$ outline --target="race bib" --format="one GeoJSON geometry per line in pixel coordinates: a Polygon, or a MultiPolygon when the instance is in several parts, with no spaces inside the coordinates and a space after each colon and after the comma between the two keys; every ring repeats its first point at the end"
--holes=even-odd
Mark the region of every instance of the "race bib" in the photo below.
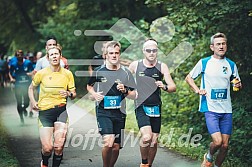
{"type": "Polygon", "coordinates": [[[227,99],[227,89],[211,89],[211,99],[216,100],[222,100],[227,99]]]}
{"type": "Polygon", "coordinates": [[[146,115],[152,117],[160,117],[160,107],[158,106],[143,106],[143,108],[145,112],[146,115]]]}
{"type": "Polygon", "coordinates": [[[16,81],[20,83],[24,83],[29,82],[28,76],[20,76],[20,80],[16,81]]]}
{"type": "Polygon", "coordinates": [[[121,96],[104,96],[104,109],[117,109],[121,108],[121,96]]]}

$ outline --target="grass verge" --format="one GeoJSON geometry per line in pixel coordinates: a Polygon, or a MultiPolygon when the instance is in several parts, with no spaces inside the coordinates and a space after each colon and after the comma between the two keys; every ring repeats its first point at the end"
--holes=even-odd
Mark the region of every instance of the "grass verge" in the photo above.
{"type": "Polygon", "coordinates": [[[2,123],[2,121],[0,118],[0,166],[3,167],[17,167],[19,166],[18,163],[17,159],[14,156],[10,150],[8,146],[8,135],[5,128],[2,123]]]}

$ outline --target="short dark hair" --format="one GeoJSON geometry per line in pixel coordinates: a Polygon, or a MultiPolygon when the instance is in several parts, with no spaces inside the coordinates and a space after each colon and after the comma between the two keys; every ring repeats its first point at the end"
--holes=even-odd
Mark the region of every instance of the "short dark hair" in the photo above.
{"type": "Polygon", "coordinates": [[[144,40],[146,41],[145,42],[149,41],[150,40],[155,41],[157,44],[157,41],[153,38],[148,38],[144,40]]]}
{"type": "Polygon", "coordinates": [[[56,41],[56,45],[57,43],[57,38],[56,37],[52,35],[53,36],[47,36],[46,40],[45,45],[47,45],[47,41],[52,39],[56,41]]]}
{"type": "Polygon", "coordinates": [[[19,55],[17,54],[22,54],[23,57],[24,55],[23,50],[19,50],[21,49],[17,50],[15,53],[15,56],[19,55]]]}

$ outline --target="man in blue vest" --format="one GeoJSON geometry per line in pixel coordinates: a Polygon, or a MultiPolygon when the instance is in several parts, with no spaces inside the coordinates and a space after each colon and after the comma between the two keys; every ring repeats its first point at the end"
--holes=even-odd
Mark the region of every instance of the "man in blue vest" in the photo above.
{"type": "Polygon", "coordinates": [[[188,75],[187,74],[186,80],[195,93],[200,94],[200,100],[199,111],[204,112],[206,120],[206,124],[209,132],[212,138],[208,152],[204,155],[204,159],[201,167],[212,167],[213,163],[213,156],[218,150],[219,152],[215,161],[214,167],[220,167],[222,164],[227,154],[228,148],[229,139],[232,132],[232,109],[230,93],[230,84],[233,79],[239,80],[233,87],[241,88],[241,81],[238,72],[236,64],[225,56],[227,49],[227,39],[224,33],[217,33],[211,37],[211,41],[210,48],[213,52],[213,55],[210,56],[199,61],[188,75]],[[194,81],[199,75],[202,75],[200,88],[196,85],[194,81]]]}

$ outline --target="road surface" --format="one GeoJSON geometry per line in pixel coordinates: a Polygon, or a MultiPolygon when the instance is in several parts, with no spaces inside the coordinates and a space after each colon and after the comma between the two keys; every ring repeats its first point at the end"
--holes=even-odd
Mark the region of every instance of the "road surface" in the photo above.
{"type": "MultiPolygon", "coordinates": [[[[67,105],[70,121],[70,125],[67,139],[64,151],[64,156],[61,167],[102,167],[101,148],[101,137],[97,132],[97,128],[95,116],[89,114],[87,110],[81,108],[74,104],[67,105]]],[[[8,88],[0,88],[0,106],[1,118],[8,131],[10,137],[9,141],[14,154],[20,163],[20,167],[38,167],[41,161],[40,150],[41,147],[38,134],[37,121],[37,113],[34,114],[33,118],[25,117],[25,125],[21,126],[16,107],[16,103],[14,93],[8,88]]],[[[177,154],[171,152],[164,148],[159,148],[154,162],[152,167],[194,167],[201,166],[199,162],[191,160],[177,154]]],[[[138,144],[136,137],[132,135],[127,141],[124,148],[120,150],[120,155],[116,164],[115,167],[138,167],[141,159],[138,144]]]]}

